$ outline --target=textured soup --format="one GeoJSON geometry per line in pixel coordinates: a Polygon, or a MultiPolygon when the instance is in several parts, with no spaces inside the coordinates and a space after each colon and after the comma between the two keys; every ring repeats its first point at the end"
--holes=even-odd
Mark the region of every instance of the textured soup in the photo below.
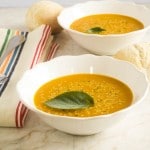
{"type": "Polygon", "coordinates": [[[129,106],[132,102],[133,96],[132,92],[128,86],[122,82],[116,79],[107,76],[95,74],[75,74],[73,75],[66,76],[59,78],[58,78],[48,82],[39,88],[35,94],[34,101],[37,108],[45,112],[53,114],[69,116],[85,117],[92,116],[107,114],[120,110],[129,106]],[[83,91],[87,93],[94,98],[94,106],[88,108],[72,110],[66,110],[56,109],[48,107],[43,104],[45,101],[65,92],[68,91],[83,91]]]}
{"type": "Polygon", "coordinates": [[[95,15],[87,16],[74,21],[70,26],[71,29],[86,33],[87,33],[88,30],[95,27],[99,27],[103,29],[105,29],[106,30],[98,33],[100,34],[105,34],[103,35],[110,34],[121,34],[126,33],[137,30],[143,29],[144,27],[143,23],[136,19],[128,16],[117,14],[97,14],[95,15]]]}

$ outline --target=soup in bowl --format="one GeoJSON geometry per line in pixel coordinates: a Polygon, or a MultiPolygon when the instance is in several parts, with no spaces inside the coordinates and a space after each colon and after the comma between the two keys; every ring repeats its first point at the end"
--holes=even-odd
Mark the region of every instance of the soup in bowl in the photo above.
{"type": "Polygon", "coordinates": [[[33,111],[44,121],[51,126],[57,129],[67,133],[79,135],[87,135],[94,134],[107,129],[118,123],[138,104],[144,99],[147,93],[148,89],[148,82],[146,76],[133,65],[127,62],[120,60],[118,60],[108,56],[97,56],[89,54],[77,56],[61,56],[54,59],[50,61],[38,64],[30,70],[26,71],[25,73],[17,85],[17,90],[20,97],[22,101],[27,107],[33,111]]]}
{"type": "Polygon", "coordinates": [[[76,20],[70,25],[70,28],[77,31],[84,33],[91,34],[107,35],[114,34],[122,34],[143,29],[144,27],[143,23],[136,19],[132,17],[127,16],[118,14],[96,14],[94,15],[86,16],[76,20]]]}
{"type": "Polygon", "coordinates": [[[62,11],[58,17],[58,22],[80,46],[88,50],[93,53],[101,55],[114,55],[122,48],[129,45],[134,44],[142,40],[146,33],[150,28],[150,18],[149,20],[150,9],[149,9],[142,5],[131,2],[124,2],[115,0],[107,1],[90,1],[82,3],[77,4],[73,6],[66,8],[62,11]]]}
{"type": "Polygon", "coordinates": [[[37,108],[45,112],[52,114],[60,115],[64,116],[81,117],[87,117],[103,115],[109,114],[118,111],[131,105],[131,104],[133,100],[133,94],[131,89],[124,83],[114,78],[107,76],[99,74],[85,74],[81,73],[83,74],[74,74],[60,77],[53,80],[51,80],[40,87],[35,94],[34,98],[34,102],[37,108]]]}

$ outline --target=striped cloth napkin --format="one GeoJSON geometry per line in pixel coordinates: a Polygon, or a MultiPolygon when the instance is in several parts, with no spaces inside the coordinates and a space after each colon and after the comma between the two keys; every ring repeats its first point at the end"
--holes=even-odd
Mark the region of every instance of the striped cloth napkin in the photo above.
{"type": "Polygon", "coordinates": [[[21,77],[25,71],[27,69],[31,68],[36,64],[40,62],[50,60],[54,55],[58,47],[58,44],[54,43],[53,42],[53,37],[51,34],[51,30],[50,26],[46,25],[41,26],[35,30],[29,33],[16,30],[4,29],[0,29],[0,56],[2,55],[5,49],[10,38],[16,35],[23,35],[26,37],[26,41],[22,44],[14,49],[6,58],[2,65],[0,67],[0,73],[4,74],[8,76],[8,79],[4,84],[0,85],[0,126],[3,127],[23,127],[24,125],[24,121],[26,117],[28,110],[21,102],[18,97],[18,95],[16,91],[16,84],[17,82],[21,77]]]}

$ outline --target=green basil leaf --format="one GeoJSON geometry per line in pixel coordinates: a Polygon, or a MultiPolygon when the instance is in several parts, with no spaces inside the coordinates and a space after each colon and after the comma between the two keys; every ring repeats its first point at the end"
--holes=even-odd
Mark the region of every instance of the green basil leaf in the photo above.
{"type": "Polygon", "coordinates": [[[103,31],[107,31],[105,29],[98,27],[94,27],[89,29],[85,32],[87,33],[94,34],[98,34],[103,31]]]}
{"type": "Polygon", "coordinates": [[[68,91],[70,92],[66,92],[55,97],[51,99],[46,101],[47,102],[44,102],[45,105],[52,108],[63,109],[79,109],[86,108],[92,106],[94,106],[94,102],[92,97],[86,93],[81,91],[68,91]]]}

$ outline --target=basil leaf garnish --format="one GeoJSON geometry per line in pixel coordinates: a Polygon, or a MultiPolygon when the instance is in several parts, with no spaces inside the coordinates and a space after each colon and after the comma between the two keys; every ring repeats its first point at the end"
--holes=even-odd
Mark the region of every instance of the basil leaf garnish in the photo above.
{"type": "Polygon", "coordinates": [[[100,27],[94,27],[89,29],[85,32],[87,33],[94,34],[98,34],[103,31],[107,31],[106,30],[100,27]]]}
{"type": "Polygon", "coordinates": [[[68,91],[70,92],[66,92],[59,95],[51,99],[46,101],[47,102],[44,102],[45,105],[52,108],[63,109],[79,109],[86,108],[92,106],[94,106],[94,102],[92,97],[86,93],[81,91],[68,91]]]}

